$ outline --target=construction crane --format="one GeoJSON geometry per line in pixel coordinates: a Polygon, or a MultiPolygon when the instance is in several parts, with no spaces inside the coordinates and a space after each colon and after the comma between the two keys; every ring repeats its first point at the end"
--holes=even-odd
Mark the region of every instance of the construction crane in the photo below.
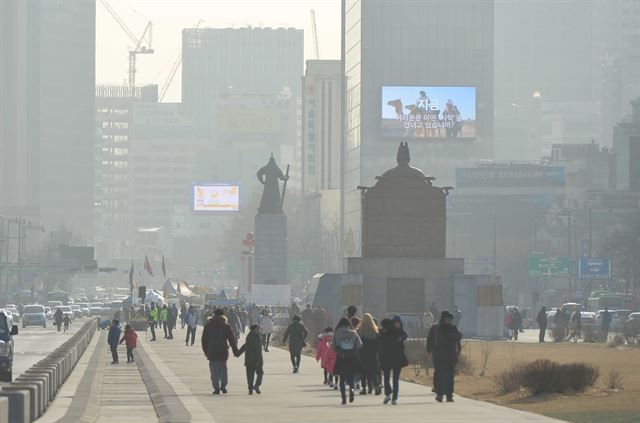
{"type": "Polygon", "coordinates": [[[315,12],[312,8],[310,12],[311,16],[311,20],[313,36],[315,52],[315,59],[318,60],[320,59],[319,48],[318,40],[317,36],[317,32],[315,14],[315,12]]]}
{"type": "Polygon", "coordinates": [[[129,28],[106,0],[100,0],[100,2],[119,25],[130,39],[133,43],[135,47],[129,52],[128,80],[132,97],[134,94],[136,71],[136,59],[138,54],[152,54],[155,52],[152,48],[152,31],[153,23],[149,21],[140,37],[136,37],[134,33],[129,28]]]}
{"type": "MultiPolygon", "coordinates": [[[[182,49],[180,49],[177,57],[172,67],[168,77],[164,84],[161,88],[159,96],[159,102],[162,102],[177,72],[177,71],[181,64],[182,60],[182,49]]],[[[190,29],[197,29],[205,21],[201,19],[190,29]]]]}

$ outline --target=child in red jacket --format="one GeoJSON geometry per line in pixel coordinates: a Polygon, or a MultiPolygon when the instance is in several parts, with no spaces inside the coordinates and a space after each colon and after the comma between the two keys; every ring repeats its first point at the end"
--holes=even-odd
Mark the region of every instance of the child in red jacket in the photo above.
{"type": "Polygon", "coordinates": [[[125,343],[127,351],[127,363],[134,363],[133,349],[135,349],[137,345],[137,334],[132,328],[130,324],[126,324],[124,334],[119,344],[125,343]]]}
{"type": "Polygon", "coordinates": [[[323,333],[319,335],[318,339],[316,355],[316,361],[320,361],[321,367],[324,371],[324,384],[329,386],[329,387],[337,389],[338,385],[337,376],[334,385],[334,380],[333,373],[336,360],[336,352],[331,346],[333,335],[333,330],[330,326],[324,329],[323,333]]]}

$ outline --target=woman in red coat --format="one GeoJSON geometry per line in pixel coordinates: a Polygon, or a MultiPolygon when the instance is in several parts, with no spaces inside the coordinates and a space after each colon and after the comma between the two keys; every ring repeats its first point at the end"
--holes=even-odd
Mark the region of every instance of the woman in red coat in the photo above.
{"type": "Polygon", "coordinates": [[[130,324],[126,324],[124,334],[119,344],[125,343],[127,351],[127,363],[134,363],[133,349],[135,349],[137,345],[137,334],[132,328],[130,324]]]}

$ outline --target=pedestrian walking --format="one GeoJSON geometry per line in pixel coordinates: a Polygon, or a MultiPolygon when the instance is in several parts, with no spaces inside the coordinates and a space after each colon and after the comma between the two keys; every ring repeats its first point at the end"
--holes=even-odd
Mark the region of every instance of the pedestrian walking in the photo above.
{"type": "Polygon", "coordinates": [[[187,335],[186,333],[185,343],[187,347],[190,341],[191,346],[195,345],[194,344],[199,317],[198,313],[194,306],[190,305],[185,317],[185,321],[187,329],[187,335]]]}
{"type": "Polygon", "coordinates": [[[119,343],[121,345],[124,341],[126,346],[127,354],[127,363],[134,363],[134,358],[133,351],[137,345],[137,335],[130,324],[125,324],[125,331],[123,336],[119,343]]]}
{"type": "Polygon", "coordinates": [[[269,312],[269,310],[265,308],[262,311],[258,321],[259,326],[260,324],[261,330],[262,344],[265,352],[269,352],[269,347],[270,339],[275,327],[273,319],[269,312]]]}
{"type": "Polygon", "coordinates": [[[607,342],[608,338],[608,334],[610,329],[610,325],[612,320],[612,317],[608,307],[605,307],[604,312],[603,312],[601,317],[602,321],[602,330],[604,342],[607,342]]]}
{"type": "Polygon", "coordinates": [[[543,306],[539,312],[537,316],[536,321],[539,327],[539,343],[544,343],[545,341],[545,336],[547,328],[548,323],[547,310],[545,306],[543,306]]]}
{"type": "Polygon", "coordinates": [[[361,366],[359,356],[359,350],[362,346],[362,342],[356,331],[353,327],[349,319],[342,317],[336,327],[332,342],[332,346],[336,353],[336,362],[334,368],[334,374],[339,376],[339,384],[343,406],[347,402],[346,390],[346,386],[349,385],[349,402],[354,402],[355,375],[361,371],[361,366]]]}
{"type": "Polygon", "coordinates": [[[151,302],[151,307],[148,314],[148,325],[150,329],[152,337],[153,338],[149,341],[156,341],[156,335],[155,331],[156,323],[158,319],[158,311],[154,302],[151,302]]]}
{"type": "Polygon", "coordinates": [[[301,322],[300,316],[295,315],[292,320],[294,321],[287,327],[283,337],[283,345],[288,343],[291,361],[293,368],[293,373],[298,373],[301,359],[301,353],[304,346],[306,346],[306,339],[308,332],[304,325],[301,322]]]}
{"type": "Polygon", "coordinates": [[[168,331],[168,339],[174,339],[173,336],[173,331],[177,324],[178,313],[179,313],[176,305],[175,302],[169,310],[167,316],[167,324],[169,328],[168,331]]]}
{"type": "Polygon", "coordinates": [[[350,305],[347,309],[347,317],[350,321],[353,327],[355,328],[359,325],[360,321],[360,319],[357,315],[357,307],[353,305],[350,305]]]}
{"type": "Polygon", "coordinates": [[[112,355],[112,364],[118,364],[118,354],[117,349],[120,339],[121,329],[119,325],[119,321],[114,319],[111,324],[108,334],[108,344],[110,348],[112,355]]]}
{"type": "Polygon", "coordinates": [[[442,311],[439,323],[435,325],[430,329],[427,340],[427,352],[431,354],[434,366],[434,377],[436,393],[436,400],[441,403],[445,395],[448,402],[453,402],[454,382],[454,369],[461,351],[461,346],[460,342],[462,335],[453,323],[453,315],[447,311],[442,311]]]}
{"type": "Polygon", "coordinates": [[[318,337],[316,352],[316,361],[319,361],[324,374],[324,384],[332,388],[338,389],[338,381],[336,377],[334,382],[334,369],[336,361],[336,353],[332,346],[332,341],[334,333],[332,327],[326,327],[318,337]]]}
{"type": "Polygon", "coordinates": [[[166,304],[165,303],[160,311],[160,322],[162,329],[163,327],[164,334],[164,338],[168,340],[168,330],[167,323],[168,315],[169,311],[166,304]]]}
{"type": "MultiPolygon", "coordinates": [[[[519,308],[515,307],[512,312],[513,315],[512,320],[512,331],[514,340],[517,341],[518,339],[519,333],[521,330],[523,322],[523,317],[521,313],[518,309],[519,308]]],[[[454,319],[455,321],[455,316],[454,319]]]]}
{"type": "Polygon", "coordinates": [[[360,356],[360,360],[362,367],[362,389],[360,393],[362,395],[370,394],[375,391],[376,396],[381,394],[380,383],[378,379],[380,366],[379,363],[379,358],[381,346],[379,330],[371,314],[365,313],[357,329],[358,334],[362,342],[362,347],[359,352],[360,356]]]}
{"type": "Polygon", "coordinates": [[[244,344],[239,350],[236,356],[238,357],[244,353],[248,388],[248,394],[252,395],[255,390],[255,394],[261,394],[260,387],[262,383],[264,373],[263,368],[262,345],[260,333],[261,329],[258,324],[250,325],[250,330],[247,336],[244,344]]]}
{"type": "Polygon", "coordinates": [[[234,354],[238,353],[236,339],[227,320],[222,309],[216,309],[214,315],[207,323],[204,328],[201,340],[203,352],[209,361],[209,365],[212,384],[214,390],[212,394],[217,395],[221,393],[226,394],[227,390],[228,377],[227,362],[229,355],[229,348],[230,346],[234,354]]]}
{"type": "Polygon", "coordinates": [[[186,325],[187,311],[187,310],[186,306],[184,302],[181,302],[181,304],[179,316],[181,324],[181,329],[184,329],[186,325]]]}
{"type": "Polygon", "coordinates": [[[382,370],[384,375],[384,385],[385,397],[382,403],[386,404],[390,402],[394,405],[398,404],[399,388],[399,380],[401,369],[409,364],[406,355],[404,341],[408,338],[403,328],[401,319],[396,315],[393,320],[386,318],[381,321],[382,331],[380,338],[381,349],[380,353],[382,370]]]}

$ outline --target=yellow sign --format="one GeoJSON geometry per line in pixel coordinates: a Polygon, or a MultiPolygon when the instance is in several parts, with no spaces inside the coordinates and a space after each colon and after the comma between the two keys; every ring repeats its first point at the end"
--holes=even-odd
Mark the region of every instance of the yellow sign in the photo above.
{"type": "Polygon", "coordinates": [[[272,133],[278,133],[281,129],[281,115],[280,110],[267,108],[261,109],[253,109],[235,108],[233,109],[223,109],[218,111],[218,127],[222,132],[233,133],[257,134],[272,133]]]}

